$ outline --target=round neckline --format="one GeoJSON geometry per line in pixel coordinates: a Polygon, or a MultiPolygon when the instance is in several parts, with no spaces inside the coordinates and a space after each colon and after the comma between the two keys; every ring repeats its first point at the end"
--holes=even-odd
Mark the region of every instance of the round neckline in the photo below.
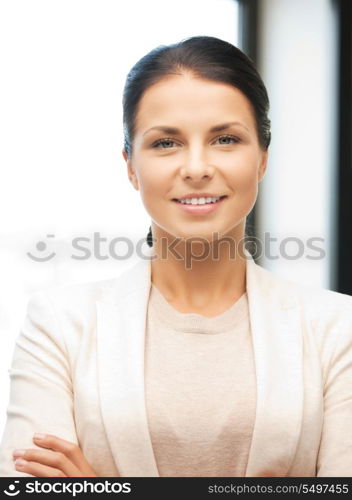
{"type": "Polygon", "coordinates": [[[149,307],[152,313],[156,315],[158,319],[167,324],[174,330],[193,333],[207,333],[205,334],[220,333],[235,328],[244,320],[248,317],[247,291],[227,309],[216,316],[208,317],[198,313],[183,313],[174,308],[155,285],[151,283],[149,302],[149,307]]]}

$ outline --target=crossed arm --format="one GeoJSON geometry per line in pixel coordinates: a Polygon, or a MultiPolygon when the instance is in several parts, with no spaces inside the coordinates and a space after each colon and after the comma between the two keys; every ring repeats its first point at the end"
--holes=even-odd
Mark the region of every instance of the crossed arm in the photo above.
{"type": "Polygon", "coordinates": [[[27,318],[17,339],[11,366],[9,370],[11,380],[10,391],[10,399],[7,412],[8,416],[0,448],[0,476],[22,476],[29,475],[41,477],[97,477],[96,473],[86,459],[78,443],[73,405],[73,389],[64,342],[47,299],[40,294],[29,302],[27,318]],[[43,426],[45,430],[44,438],[38,439],[33,433],[43,431],[43,426]]]}
{"type": "Polygon", "coordinates": [[[14,450],[13,454],[14,464],[17,471],[22,472],[39,477],[98,477],[97,475],[84,456],[80,448],[77,444],[69,442],[51,434],[44,434],[36,433],[33,437],[34,443],[43,449],[32,449],[14,450]]]}

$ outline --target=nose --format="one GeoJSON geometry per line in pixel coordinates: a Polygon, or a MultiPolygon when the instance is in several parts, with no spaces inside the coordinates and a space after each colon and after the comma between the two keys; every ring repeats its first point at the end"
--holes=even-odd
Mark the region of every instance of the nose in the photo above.
{"type": "Polygon", "coordinates": [[[188,156],[187,154],[184,160],[184,163],[181,168],[181,174],[184,179],[198,181],[204,178],[208,178],[212,177],[214,172],[214,168],[207,161],[206,156],[202,148],[197,148],[192,150],[190,150],[188,156]]]}

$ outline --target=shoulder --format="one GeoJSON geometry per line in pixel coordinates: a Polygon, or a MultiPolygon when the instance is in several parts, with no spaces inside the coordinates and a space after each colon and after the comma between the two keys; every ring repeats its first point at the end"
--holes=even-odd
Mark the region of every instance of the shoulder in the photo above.
{"type": "Polygon", "coordinates": [[[348,314],[352,315],[352,296],[328,289],[304,284],[278,276],[273,272],[257,264],[253,264],[251,274],[255,274],[255,284],[261,292],[272,298],[274,304],[280,303],[283,305],[299,305],[302,310],[313,315],[332,315],[340,313],[348,314]]]}
{"type": "Polygon", "coordinates": [[[72,284],[60,285],[35,292],[30,296],[27,307],[27,313],[25,319],[20,340],[26,337],[38,345],[39,339],[50,339],[50,344],[65,345],[67,350],[74,355],[81,347],[82,340],[94,344],[97,327],[99,304],[103,302],[113,307],[121,303],[129,293],[139,289],[140,284],[148,285],[147,274],[140,273],[140,269],[148,269],[144,264],[134,263],[119,270],[114,277],[108,279],[72,284]]]}
{"type": "Polygon", "coordinates": [[[95,308],[97,301],[103,301],[110,296],[118,289],[119,277],[125,271],[122,271],[114,277],[109,279],[83,282],[74,284],[67,284],[54,286],[35,292],[29,297],[27,309],[30,316],[41,316],[52,315],[58,317],[68,318],[73,321],[80,320],[84,321],[93,319],[95,312],[95,308]]]}
{"type": "Polygon", "coordinates": [[[289,280],[272,276],[272,282],[282,302],[290,303],[296,306],[299,313],[302,326],[306,338],[310,337],[318,347],[322,353],[327,353],[329,357],[334,353],[349,352],[352,357],[352,296],[331,290],[302,284],[289,280]]]}
{"type": "Polygon", "coordinates": [[[29,303],[37,303],[48,302],[54,305],[60,305],[75,306],[87,304],[99,298],[104,289],[110,286],[116,280],[114,279],[85,282],[74,284],[57,285],[44,289],[38,291],[32,294],[29,298],[29,303]]]}
{"type": "Polygon", "coordinates": [[[293,281],[280,278],[277,278],[281,289],[286,296],[296,297],[295,298],[301,308],[313,317],[332,317],[341,314],[349,316],[352,320],[352,296],[328,289],[298,283],[293,281]]]}
{"type": "Polygon", "coordinates": [[[74,284],[55,286],[33,293],[28,301],[26,314],[17,343],[28,351],[32,346],[41,345],[46,352],[56,353],[58,347],[69,357],[74,357],[79,350],[83,340],[89,343],[94,342],[94,335],[97,318],[97,302],[105,297],[109,290],[113,289],[118,280],[118,276],[111,279],[92,281],[74,284]]]}

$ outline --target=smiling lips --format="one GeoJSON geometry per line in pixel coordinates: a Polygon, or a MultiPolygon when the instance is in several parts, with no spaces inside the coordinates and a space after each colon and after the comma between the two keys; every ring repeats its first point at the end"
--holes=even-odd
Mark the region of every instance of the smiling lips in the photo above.
{"type": "Polygon", "coordinates": [[[191,214],[196,215],[205,215],[210,213],[216,210],[223,202],[223,200],[228,197],[226,195],[218,197],[214,196],[192,198],[188,197],[189,196],[179,199],[173,199],[180,209],[191,214]],[[188,203],[183,203],[179,200],[186,199],[190,200],[188,203]],[[214,201],[207,201],[211,199],[214,201]]]}

